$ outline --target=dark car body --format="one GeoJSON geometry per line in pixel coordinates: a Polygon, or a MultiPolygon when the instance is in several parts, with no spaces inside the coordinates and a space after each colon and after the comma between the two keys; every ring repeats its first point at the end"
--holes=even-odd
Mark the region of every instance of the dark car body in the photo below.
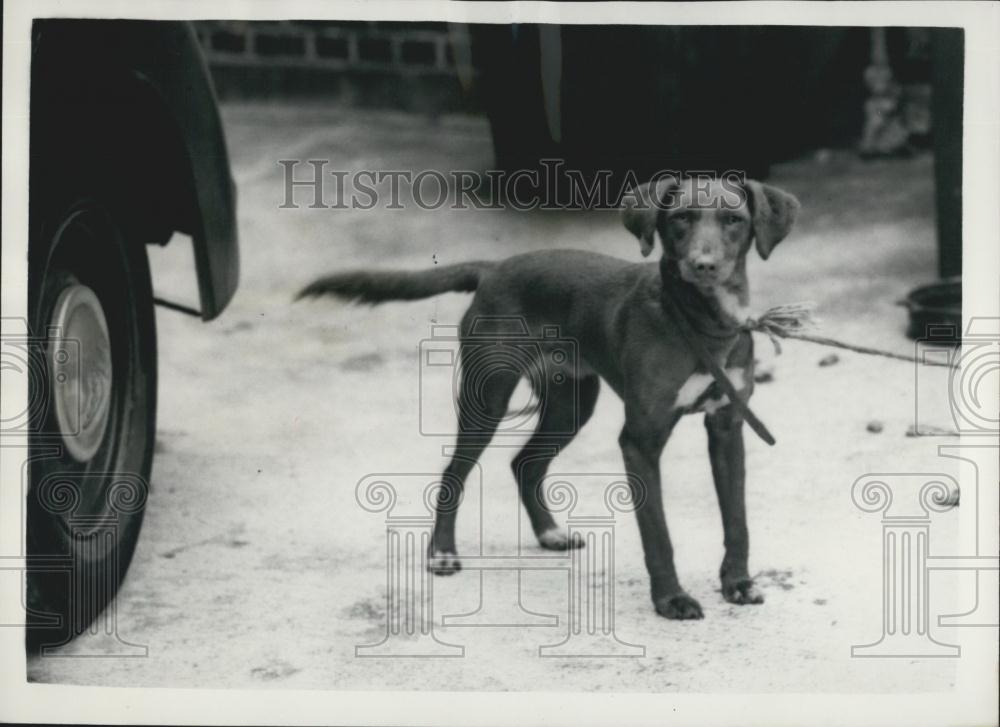
{"type": "MultiPolygon", "coordinates": [[[[238,285],[239,263],[235,210],[236,194],[212,83],[193,30],[187,23],[158,21],[45,19],[34,21],[31,89],[31,180],[46,180],[46,187],[73,189],[75,177],[115,200],[140,241],[165,244],[176,229],[193,239],[202,319],[211,320],[230,302],[238,285]]],[[[32,195],[32,216],[44,220],[44,206],[61,203],[47,195],[32,195]]]]}

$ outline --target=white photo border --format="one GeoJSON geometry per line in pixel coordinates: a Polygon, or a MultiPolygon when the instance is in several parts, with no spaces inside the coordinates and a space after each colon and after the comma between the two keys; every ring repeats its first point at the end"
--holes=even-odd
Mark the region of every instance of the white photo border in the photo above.
{"type": "MultiPolygon", "coordinates": [[[[105,17],[186,20],[235,18],[249,20],[282,19],[407,20],[509,23],[715,25],[901,26],[962,27],[965,31],[964,144],[963,156],[964,318],[1000,316],[997,288],[1000,248],[1000,4],[985,2],[770,2],[649,3],[449,2],[430,0],[363,2],[354,0],[174,0],[6,0],[3,10],[2,263],[0,278],[0,304],[5,320],[27,316],[28,114],[31,21],[37,17],[105,17]]],[[[575,724],[644,724],[648,723],[772,725],[827,724],[988,724],[996,722],[997,684],[997,644],[993,630],[960,629],[962,651],[955,689],[931,694],[879,695],[835,694],[663,694],[547,692],[396,692],[78,687],[27,683],[22,629],[0,629],[0,721],[17,722],[224,724],[575,724]]],[[[16,503],[25,450],[5,449],[0,460],[0,552],[23,552],[23,508],[16,503]]],[[[27,380],[2,371],[2,397],[13,406],[27,402],[27,380]]],[[[0,579],[0,604],[20,603],[19,585],[13,578],[0,579]]],[[[995,473],[982,473],[985,482],[997,482],[995,473]]]]}

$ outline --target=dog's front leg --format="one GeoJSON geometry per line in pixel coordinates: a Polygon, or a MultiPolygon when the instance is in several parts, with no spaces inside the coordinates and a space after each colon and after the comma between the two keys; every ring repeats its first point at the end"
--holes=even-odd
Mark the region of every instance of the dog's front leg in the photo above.
{"type": "Polygon", "coordinates": [[[762,604],[765,598],[756,588],[748,572],[748,532],[745,508],[745,479],[744,446],[742,430],[742,417],[730,404],[705,417],[705,425],[708,432],[710,462],[723,522],[725,555],[720,570],[722,592],[726,601],[736,604],[762,604]]]}
{"type": "Polygon", "coordinates": [[[651,580],[651,596],[658,614],[671,619],[701,619],[703,615],[700,604],[685,592],[679,583],[673,560],[673,552],[663,508],[659,467],[659,458],[670,430],[676,421],[674,416],[665,431],[650,430],[630,422],[626,424],[619,439],[632,491],[647,569],[651,580]]]}

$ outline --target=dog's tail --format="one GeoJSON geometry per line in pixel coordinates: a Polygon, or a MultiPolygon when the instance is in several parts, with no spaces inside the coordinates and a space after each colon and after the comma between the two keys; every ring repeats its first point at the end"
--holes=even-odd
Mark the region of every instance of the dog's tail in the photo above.
{"type": "Polygon", "coordinates": [[[446,292],[470,292],[476,290],[483,275],[495,265],[491,262],[477,261],[437,267],[419,271],[354,271],[330,274],[315,280],[298,293],[295,300],[331,295],[347,300],[374,305],[386,301],[397,300],[401,301],[422,299],[446,292]]]}

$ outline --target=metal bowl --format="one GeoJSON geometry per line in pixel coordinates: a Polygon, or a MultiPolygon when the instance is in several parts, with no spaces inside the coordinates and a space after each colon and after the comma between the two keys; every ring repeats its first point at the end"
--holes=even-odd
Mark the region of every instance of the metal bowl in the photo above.
{"type": "Polygon", "coordinates": [[[899,304],[909,310],[909,323],[906,335],[912,339],[921,339],[944,343],[958,343],[961,339],[962,290],[961,277],[957,276],[931,284],[921,286],[914,289],[899,304]]]}

